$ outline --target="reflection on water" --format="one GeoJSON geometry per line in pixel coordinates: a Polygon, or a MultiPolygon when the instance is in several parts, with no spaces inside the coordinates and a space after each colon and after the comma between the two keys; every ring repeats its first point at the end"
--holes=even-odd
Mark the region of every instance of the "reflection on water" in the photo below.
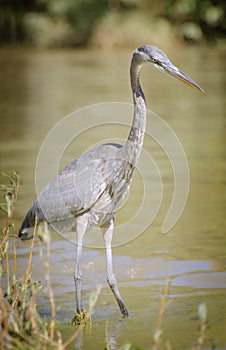
{"type": "MultiPolygon", "coordinates": [[[[134,345],[144,348],[150,347],[151,337],[156,325],[162,285],[168,275],[172,278],[169,298],[171,303],[166,310],[164,322],[164,339],[168,339],[175,348],[193,343],[198,325],[193,319],[199,302],[205,300],[208,307],[210,326],[208,337],[219,341],[219,349],[226,348],[225,327],[225,300],[224,289],[226,285],[225,246],[225,212],[226,208],[225,193],[225,115],[226,69],[225,52],[208,49],[191,49],[168,53],[173,62],[204,88],[206,94],[200,94],[148,67],[143,68],[142,81],[148,106],[163,117],[172,127],[182,143],[190,165],[190,192],[185,210],[177,225],[166,235],[158,234],[171,201],[173,192],[173,174],[169,161],[160,146],[146,137],[144,148],[151,154],[159,169],[163,182],[163,199],[160,210],[152,225],[136,239],[113,250],[115,271],[126,304],[132,315],[129,319],[118,323],[119,313],[111,292],[106,285],[105,254],[103,249],[84,249],[82,264],[84,279],[84,306],[88,306],[89,296],[98,284],[104,285],[96,307],[91,334],[86,331],[76,348],[90,349],[94,341],[99,347],[105,336],[105,320],[109,319],[109,337],[112,343],[121,344],[131,341],[134,345]]],[[[1,81],[0,109],[1,121],[1,171],[17,169],[23,178],[23,184],[15,214],[15,222],[17,229],[25,213],[35,197],[35,163],[42,141],[50,129],[67,114],[79,108],[96,103],[111,101],[131,102],[128,68],[130,55],[127,51],[107,52],[85,51],[40,51],[2,49],[0,59],[1,81]]],[[[74,245],[55,234],[52,240],[51,273],[59,319],[69,319],[73,316],[75,293],[72,273],[74,266],[74,245]]],[[[80,135],[70,144],[61,161],[62,166],[95,144],[110,138],[126,138],[129,128],[114,127],[93,129],[80,135]]],[[[119,224],[130,218],[136,211],[136,207],[141,201],[139,195],[143,190],[142,177],[137,171],[128,202],[116,219],[119,224]]],[[[45,268],[39,256],[40,247],[37,243],[34,255],[34,277],[45,283],[45,268]]],[[[18,247],[19,273],[24,271],[30,242],[20,242],[18,247]]],[[[157,196],[157,187],[151,186],[153,179],[151,173],[144,186],[151,188],[150,203],[143,214],[144,218],[150,214],[152,200],[157,196]]],[[[49,314],[49,307],[44,290],[39,297],[38,304],[41,312],[49,314]]],[[[99,237],[90,235],[87,239],[101,240],[101,232],[94,232],[99,237]]],[[[114,122],[114,116],[110,111],[109,120],[114,122]]],[[[65,333],[65,338],[70,332],[70,327],[65,333]]]]}

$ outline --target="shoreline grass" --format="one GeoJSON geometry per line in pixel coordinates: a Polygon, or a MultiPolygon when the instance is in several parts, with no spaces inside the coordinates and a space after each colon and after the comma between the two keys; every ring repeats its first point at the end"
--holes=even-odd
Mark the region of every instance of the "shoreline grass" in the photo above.
{"type": "Polygon", "coordinates": [[[56,308],[54,300],[54,295],[51,284],[50,275],[50,234],[46,225],[44,232],[45,236],[43,240],[46,246],[46,258],[45,262],[47,286],[51,313],[50,321],[43,320],[36,309],[36,295],[40,289],[37,281],[32,281],[31,270],[32,272],[32,257],[36,233],[36,226],[35,224],[33,238],[32,238],[26,266],[25,272],[22,278],[17,279],[17,254],[14,227],[12,219],[20,185],[20,177],[15,171],[11,176],[6,175],[9,183],[1,185],[1,191],[5,200],[0,206],[1,210],[5,213],[6,217],[5,226],[2,231],[2,239],[0,245],[0,348],[9,350],[14,349],[54,349],[58,350],[65,349],[76,337],[83,327],[79,326],[73,335],[64,344],[62,340],[62,335],[60,331],[56,329],[56,308]],[[9,243],[13,237],[13,263],[11,268],[9,262],[9,243]]]}

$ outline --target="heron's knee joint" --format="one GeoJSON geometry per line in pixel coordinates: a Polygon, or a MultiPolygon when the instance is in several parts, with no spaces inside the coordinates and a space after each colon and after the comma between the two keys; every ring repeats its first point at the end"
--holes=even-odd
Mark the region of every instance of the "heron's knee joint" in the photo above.
{"type": "Polygon", "coordinates": [[[75,271],[73,274],[75,282],[82,282],[82,275],[81,274],[77,274],[75,271]]]}
{"type": "Polygon", "coordinates": [[[115,278],[116,277],[112,276],[109,278],[108,276],[107,281],[109,285],[109,286],[113,287],[117,287],[117,283],[115,278]]]}

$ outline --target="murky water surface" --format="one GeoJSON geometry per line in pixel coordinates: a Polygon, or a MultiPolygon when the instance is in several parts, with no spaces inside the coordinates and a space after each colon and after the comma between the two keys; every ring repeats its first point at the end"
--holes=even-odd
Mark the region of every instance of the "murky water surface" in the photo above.
{"type": "MultiPolygon", "coordinates": [[[[207,302],[209,326],[204,347],[209,350],[215,343],[217,349],[226,349],[226,240],[225,236],[226,218],[225,176],[226,172],[225,153],[226,68],[225,51],[192,48],[168,53],[173,62],[204,88],[205,94],[199,93],[147,67],[143,68],[142,81],[147,101],[148,108],[161,115],[174,131],[184,147],[190,170],[190,191],[186,207],[176,226],[167,234],[161,234],[161,228],[172,199],[174,185],[172,167],[163,149],[147,135],[144,146],[151,163],[145,161],[136,173],[130,195],[125,206],[119,210],[116,220],[117,229],[114,239],[114,268],[122,295],[132,317],[122,320],[111,291],[106,284],[105,259],[101,233],[95,230],[87,234],[82,261],[84,284],[83,296],[84,307],[88,308],[89,298],[98,285],[103,286],[94,311],[92,326],[77,338],[70,349],[104,349],[106,333],[112,349],[118,348],[127,342],[144,349],[150,348],[157,321],[162,290],[168,276],[171,282],[168,298],[169,302],[163,318],[163,329],[162,344],[169,341],[174,349],[190,348],[197,339],[198,333],[197,309],[200,302],[207,302]],[[162,199],[159,211],[153,209],[157,205],[160,191],[157,168],[162,178],[162,199]],[[142,207],[144,194],[148,192],[147,201],[142,207]],[[143,233],[141,228],[144,222],[149,223],[143,233]],[[137,217],[137,208],[141,208],[137,217]]],[[[52,51],[10,50],[0,50],[1,91],[0,98],[1,138],[1,170],[6,172],[15,169],[20,172],[23,182],[15,213],[15,222],[17,230],[22,219],[35,197],[35,169],[37,156],[46,135],[56,124],[73,111],[97,103],[105,103],[110,101],[132,103],[129,80],[129,62],[131,53],[126,51],[52,51]]],[[[54,233],[51,244],[51,277],[57,308],[58,320],[71,320],[75,307],[75,295],[73,277],[75,245],[60,235],[54,233]]],[[[95,125],[95,115],[90,129],[77,134],[82,122],[78,114],[71,128],[76,136],[70,143],[59,161],[61,167],[94,145],[104,141],[126,138],[129,128],[124,125],[95,125]]],[[[43,249],[37,241],[34,252],[33,277],[45,285],[45,267],[40,253],[43,249]]],[[[30,242],[20,242],[18,248],[18,270],[21,275],[26,265],[30,242]]],[[[51,315],[45,287],[37,299],[38,308],[42,314],[51,315]]],[[[118,120],[114,108],[106,106],[107,123],[118,120]]],[[[52,158],[58,150],[60,139],[60,135],[52,143],[52,158]]],[[[63,329],[65,339],[74,332],[72,327],[66,325],[63,329]]],[[[43,170],[43,181],[48,180],[48,163],[43,170]]],[[[131,123],[130,106],[128,106],[128,124],[131,123]]],[[[148,120],[148,130],[151,130],[151,120],[148,120]]]]}

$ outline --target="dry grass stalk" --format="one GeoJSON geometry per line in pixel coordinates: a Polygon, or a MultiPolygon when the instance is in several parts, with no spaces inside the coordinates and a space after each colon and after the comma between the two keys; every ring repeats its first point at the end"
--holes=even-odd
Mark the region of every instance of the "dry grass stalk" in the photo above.
{"type": "Polygon", "coordinates": [[[207,325],[207,308],[205,303],[201,303],[198,308],[198,314],[200,321],[200,327],[199,336],[196,345],[192,350],[201,350],[201,346],[203,345],[205,336],[205,333],[207,325]]]}
{"type": "Polygon", "coordinates": [[[45,241],[46,243],[47,253],[46,270],[46,274],[47,286],[49,295],[49,299],[51,311],[51,317],[49,329],[50,339],[53,340],[54,336],[55,327],[56,317],[56,309],[54,300],[54,296],[51,284],[50,273],[50,253],[51,255],[50,242],[51,240],[49,228],[48,227],[46,223],[44,226],[45,234],[47,237],[45,241]]]}
{"type": "Polygon", "coordinates": [[[153,344],[152,349],[154,350],[158,350],[159,343],[161,334],[162,332],[161,327],[162,329],[162,324],[163,316],[165,309],[166,302],[168,294],[170,282],[170,279],[167,279],[165,283],[160,305],[158,317],[156,328],[156,330],[153,337],[153,344]]]}

